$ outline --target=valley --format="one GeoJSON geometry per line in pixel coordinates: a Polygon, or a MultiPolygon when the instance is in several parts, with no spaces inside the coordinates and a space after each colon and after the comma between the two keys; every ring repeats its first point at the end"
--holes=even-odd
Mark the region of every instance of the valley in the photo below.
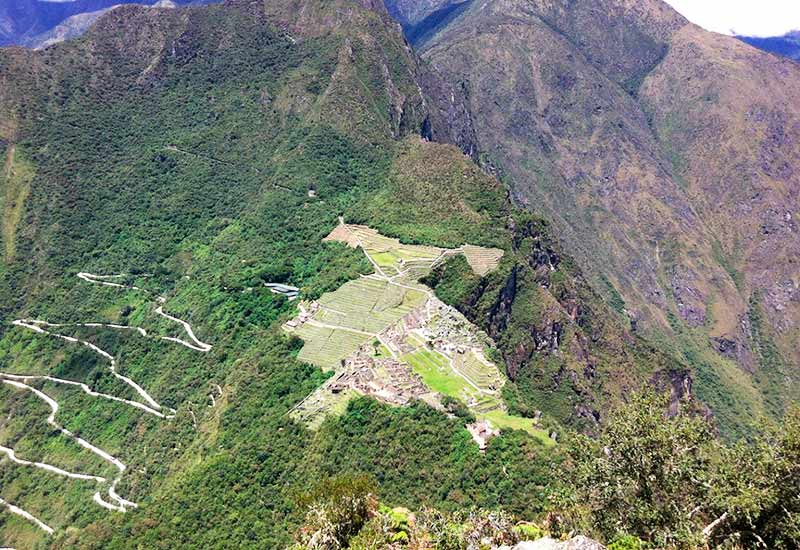
{"type": "Polygon", "coordinates": [[[100,16],[82,35],[40,50],[0,47],[0,463],[0,544],[22,550],[226,548],[304,550],[332,532],[346,533],[339,547],[428,549],[441,534],[461,550],[478,540],[510,547],[523,537],[589,535],[616,549],[625,541],[671,550],[760,548],[751,531],[776,548],[791,548],[796,517],[797,351],[797,119],[797,64],[697,29],[659,0],[428,2],[352,0],[228,0],[213,5],[154,9],[124,4],[100,16]]]}

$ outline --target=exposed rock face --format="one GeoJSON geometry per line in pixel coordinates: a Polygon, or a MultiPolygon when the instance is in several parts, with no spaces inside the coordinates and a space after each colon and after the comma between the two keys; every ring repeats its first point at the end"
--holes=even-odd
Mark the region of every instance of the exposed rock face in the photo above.
{"type": "MultiPolygon", "coordinates": [[[[789,342],[797,338],[796,328],[800,319],[800,301],[797,259],[800,255],[800,236],[795,219],[800,206],[800,95],[800,65],[758,51],[734,39],[710,34],[692,25],[687,25],[674,35],[665,59],[645,80],[640,90],[641,101],[650,116],[662,149],[673,154],[679,169],[675,171],[687,184],[686,192],[694,209],[719,242],[715,256],[735,276],[742,296],[747,299],[753,293],[762,294],[766,312],[786,355],[797,365],[800,360],[796,347],[789,342]]],[[[735,324],[744,311],[739,306],[725,316],[729,321],[715,333],[735,340],[735,324]]]]}
{"type": "MultiPolygon", "coordinates": [[[[516,201],[552,220],[557,233],[597,290],[617,299],[641,334],[659,333],[684,349],[686,332],[695,333],[705,359],[689,356],[697,368],[763,370],[771,368],[755,354],[752,333],[746,325],[753,296],[763,308],[770,338],[791,368],[776,390],[789,400],[800,369],[800,353],[794,343],[800,338],[800,234],[796,220],[800,203],[800,65],[763,53],[737,40],[709,33],[689,23],[661,0],[544,1],[494,0],[471,4],[424,45],[423,55],[441,74],[464,89],[476,134],[477,151],[487,169],[503,177],[516,201]]],[[[744,377],[743,393],[758,394],[757,381],[744,377]]],[[[707,385],[696,388],[699,394],[711,388],[707,385]]]]}
{"type": "MultiPolygon", "coordinates": [[[[530,220],[508,222],[513,236],[513,265],[492,277],[475,280],[461,303],[456,304],[463,313],[492,337],[503,356],[507,374],[519,390],[519,405],[532,414],[539,407],[562,421],[591,432],[596,430],[606,411],[632,390],[653,385],[674,392],[675,408],[684,397],[690,397],[691,375],[681,364],[634,335],[622,316],[614,313],[589,286],[569,256],[563,252],[549,234],[547,224],[530,220]]],[[[433,271],[429,284],[444,294],[448,293],[447,281],[454,279],[447,271],[456,267],[445,264],[433,271]]]]}
{"type": "MultiPolygon", "coordinates": [[[[40,49],[48,47],[54,44],[78,37],[85,33],[91,25],[104,14],[119,5],[115,5],[108,8],[101,9],[96,11],[81,13],[69,17],[53,28],[35,36],[23,40],[22,45],[36,49],[40,49]]],[[[160,0],[151,6],[154,8],[171,9],[179,6],[173,0],[160,0]]]]}
{"type": "Polygon", "coordinates": [[[604,546],[596,541],[583,536],[577,536],[569,540],[561,542],[548,537],[540,539],[536,541],[530,541],[520,542],[510,550],[605,550],[604,546]]]}
{"type": "Polygon", "coordinates": [[[423,130],[423,137],[430,140],[457,145],[465,153],[476,160],[478,152],[475,131],[466,98],[463,89],[455,84],[446,80],[436,69],[426,64],[421,64],[419,68],[418,81],[430,100],[428,107],[429,117],[427,126],[423,130]]]}
{"type": "Polygon", "coordinates": [[[417,24],[432,13],[456,2],[452,0],[392,0],[386,2],[386,6],[390,14],[405,27],[417,24]]]}
{"type": "MultiPolygon", "coordinates": [[[[667,46],[661,40],[684,21],[676,17],[659,18],[659,10],[628,9],[613,3],[600,7],[580,2],[567,8],[522,4],[512,0],[500,0],[472,8],[439,35],[425,54],[440,71],[454,81],[464,82],[477,129],[479,150],[494,160],[502,173],[508,176],[516,200],[551,217],[585,268],[595,274],[602,271],[624,289],[623,296],[652,323],[665,325],[664,310],[669,308],[669,291],[659,281],[659,273],[681,265],[680,290],[688,286],[701,295],[708,292],[728,296],[734,285],[719,266],[706,269],[694,259],[709,255],[715,238],[704,229],[687,198],[665,168],[645,113],[626,89],[661,60],[667,46]],[[603,50],[598,44],[609,37],[586,32],[592,25],[605,30],[608,14],[621,16],[612,28],[616,34],[628,37],[637,55],[621,56],[617,48],[603,50]],[[641,10],[644,18],[657,18],[653,38],[636,18],[641,10]],[[583,36],[578,46],[567,38],[583,36]]],[[[678,313],[693,325],[702,324],[707,314],[701,299],[694,299],[678,313]]]]}

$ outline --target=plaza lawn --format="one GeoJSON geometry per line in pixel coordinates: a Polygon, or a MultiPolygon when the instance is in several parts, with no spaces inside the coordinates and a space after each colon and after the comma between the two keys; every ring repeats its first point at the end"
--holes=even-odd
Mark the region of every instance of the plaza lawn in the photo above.
{"type": "Polygon", "coordinates": [[[422,349],[401,357],[406,362],[411,366],[412,370],[421,376],[425,384],[434,391],[449,396],[464,400],[467,395],[471,396],[477,394],[476,390],[452,370],[446,357],[434,351],[426,349],[422,349]]]}

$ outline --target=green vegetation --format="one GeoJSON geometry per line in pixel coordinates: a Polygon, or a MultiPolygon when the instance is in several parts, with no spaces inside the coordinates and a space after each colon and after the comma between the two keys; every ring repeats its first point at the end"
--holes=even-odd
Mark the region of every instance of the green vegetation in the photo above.
{"type": "Polygon", "coordinates": [[[436,392],[466,401],[466,398],[477,394],[477,390],[470,386],[467,381],[454,374],[447,358],[435,351],[426,349],[421,349],[402,357],[402,360],[408,363],[416,373],[420,375],[426,385],[436,392]]]}
{"type": "Polygon", "coordinates": [[[336,504],[342,490],[312,491],[318,496],[306,500],[308,511],[294,549],[342,548],[389,548],[392,542],[410,550],[471,548],[470,541],[479,541],[491,548],[523,539],[533,540],[548,535],[558,538],[577,531],[608,542],[608,549],[621,550],[713,548],[723,550],[767,548],[794,549],[800,541],[797,525],[800,503],[797,489],[800,478],[800,409],[788,413],[783,429],[767,428],[752,442],[727,446],[712,437],[705,420],[686,414],[665,418],[663,398],[652,394],[632,396],[630,403],[614,412],[596,440],[582,436],[569,439],[565,448],[565,459],[552,463],[558,478],[547,485],[548,508],[530,518],[536,521],[519,521],[521,516],[491,509],[465,511],[423,508],[416,513],[377,504],[385,497],[366,478],[334,477],[327,485],[344,488],[347,499],[336,504]],[[346,532],[334,545],[314,544],[327,533],[346,532]]]}
{"type": "Polygon", "coordinates": [[[733,281],[737,289],[741,291],[743,290],[745,282],[742,273],[735,268],[734,260],[730,256],[726,254],[721,245],[717,240],[712,243],[712,251],[714,259],[724,268],[733,281]]]}
{"type": "Polygon", "coordinates": [[[607,277],[601,276],[602,281],[606,287],[610,296],[609,304],[615,311],[621,315],[625,314],[625,307],[626,305],[624,300],[615,287],[607,277]]]}
{"type": "MultiPolygon", "coordinates": [[[[461,548],[468,533],[481,533],[488,516],[467,511],[478,506],[499,517],[533,521],[554,510],[554,472],[561,468],[563,447],[546,439],[531,418],[544,409],[544,425],[585,425],[575,416],[582,406],[606,413],[626,389],[648,384],[653,374],[682,366],[626,331],[554,242],[544,221],[512,208],[502,187],[454,147],[417,139],[428,114],[417,62],[400,36],[375,13],[339,0],[331,2],[270,2],[260,7],[236,3],[182,11],[124,8],[101,22],[86,37],[39,52],[0,51],[0,71],[19,101],[0,102],[2,120],[15,120],[13,171],[3,171],[4,261],[0,276],[0,372],[47,374],[87,384],[92,390],[131,400],[135,393],[110,373],[108,361],[87,347],[10,325],[11,319],[34,318],[56,323],[114,323],[145,329],[149,335],[100,327],[65,328],[63,334],[91,342],[115,356],[120,373],[135,380],[176,416],[165,420],[48,380],[31,383],[59,403],[58,423],[119,457],[127,466],[117,491],[140,504],[136,511],[117,515],[92,503],[90,485],[0,461],[0,496],[16,499],[56,528],[51,538],[19,518],[0,512],[0,539],[19,548],[285,548],[305,522],[315,532],[332,524],[331,540],[367,549],[385,535],[400,546],[414,542],[413,523],[399,511],[363,521],[376,504],[440,510],[420,515],[416,524],[461,548]],[[374,269],[360,250],[324,240],[342,215],[408,244],[453,248],[469,243],[504,251],[498,268],[479,277],[462,255],[447,260],[426,279],[441,299],[456,307],[498,343],[492,359],[511,377],[502,392],[510,408],[476,411],[503,429],[482,454],[463,425],[473,413],[451,400],[442,401],[455,418],[418,401],[400,409],[344,394],[334,405],[341,412],[309,430],[289,412],[330,378],[320,368],[335,368],[341,359],[420,302],[422,293],[363,277],[374,269]],[[307,325],[292,335],[280,328],[295,314],[294,304],[264,288],[265,281],[299,286],[302,300],[321,300],[323,326],[307,325]],[[155,313],[158,296],[167,312],[185,320],[212,349],[204,353],[154,336],[179,337],[181,329],[155,313]],[[80,271],[120,275],[148,293],[88,284],[74,276],[80,271]],[[312,486],[331,497],[309,519],[299,497],[312,486]],[[281,24],[302,12],[305,17],[289,37],[281,24]],[[320,483],[350,473],[349,481],[320,483]],[[376,501],[356,499],[373,492],[376,501]]],[[[0,443],[17,449],[22,456],[97,475],[112,475],[110,466],[52,429],[42,400],[2,384],[0,443]]],[[[775,502],[794,502],[772,482],[791,474],[789,444],[766,441],[759,448],[762,501],[742,500],[732,515],[738,527],[756,518],[774,532],[771,539],[789,548],[791,517],[782,516],[775,502]]],[[[433,353],[422,350],[409,359],[444,394],[461,399],[474,390],[433,353]]],[[[375,256],[382,265],[400,266],[416,253],[407,248],[375,256]]],[[[624,524],[617,529],[649,540],[659,534],[624,524]]],[[[474,364],[464,366],[481,384],[494,382],[474,364]]],[[[754,480],[730,478],[743,488],[754,480]]]]}
{"type": "Polygon", "coordinates": [[[500,409],[496,409],[482,414],[479,417],[487,419],[491,422],[492,426],[501,430],[522,430],[532,435],[545,446],[552,446],[556,443],[551,439],[546,431],[538,427],[537,423],[533,419],[512,415],[505,411],[500,409]]]}
{"type": "Polygon", "coordinates": [[[449,259],[437,270],[435,275],[429,275],[421,280],[425,284],[436,289],[437,296],[446,303],[451,304],[461,303],[468,299],[470,293],[481,279],[473,273],[465,257],[457,256],[449,259]]]}
{"type": "MultiPolygon", "coordinates": [[[[10,86],[27,99],[16,146],[32,177],[23,217],[34,224],[16,231],[14,256],[0,274],[0,371],[49,374],[86,383],[94,390],[129,399],[131,390],[110,375],[107,362],[86,348],[8,325],[9,320],[25,316],[63,323],[106,322],[140,327],[155,335],[176,336],[176,327],[154,313],[153,299],[142,293],[87,284],[75,273],[132,274],[126,281],[165,298],[164,310],[191,323],[198,337],[214,347],[207,353],[113,329],[77,329],[67,334],[92,341],[118,358],[120,372],[136,380],[164,406],[176,408],[176,418],[163,422],[129,406],[92,397],[76,389],[47,383],[36,386],[61,403],[57,422],[113,453],[128,466],[117,491],[141,506],[137,512],[118,516],[91,503],[91,487],[3,461],[0,467],[4,496],[25,495],[22,503],[45,514],[57,532],[48,545],[65,548],[284,547],[303,515],[294,498],[308,483],[345,471],[370,473],[380,484],[381,500],[393,505],[467,507],[476,502],[531,514],[542,508],[548,450],[524,432],[512,431],[495,438],[482,456],[462,424],[421,403],[399,411],[364,398],[350,403],[339,418],[326,420],[313,434],[286,413],[327,379],[306,363],[302,343],[278,328],[292,316],[292,303],[263,289],[263,282],[284,282],[300,287],[303,300],[322,297],[373,270],[361,251],[321,240],[336,226],[339,213],[383,223],[381,195],[419,154],[441,156],[439,164],[461,187],[475,187],[474,198],[458,207],[448,225],[431,216],[428,207],[443,208],[433,195],[384,211],[405,216],[407,227],[426,228],[426,244],[496,244],[501,231],[476,229],[470,204],[479,206],[487,227],[494,223],[489,212],[506,202],[500,189],[480,190],[490,180],[469,164],[454,148],[392,138],[388,93],[366,112],[359,107],[386,90],[383,72],[373,61],[384,59],[395,86],[408,98],[420,97],[404,42],[367,11],[338,27],[292,43],[261,14],[227,5],[182,12],[165,11],[154,19],[146,11],[127,7],[124,27],[102,23],[82,39],[34,54],[28,70],[12,72],[10,86]],[[164,43],[177,48],[148,68],[164,43]],[[327,88],[338,68],[337,90],[327,88]],[[352,56],[338,56],[348,43],[352,56]]],[[[3,402],[14,421],[5,425],[1,443],[19,449],[19,455],[102,476],[108,465],[49,430],[43,404],[3,385],[3,402]]],[[[45,535],[18,518],[1,513],[0,539],[23,549],[44,541],[45,535]]],[[[382,316],[419,297],[411,290],[374,301],[366,310],[382,316]]],[[[424,117],[412,98],[406,103],[402,134],[416,132],[424,117]]],[[[423,184],[417,168],[402,177],[406,185],[423,184]]]]}
{"type": "Polygon", "coordinates": [[[793,385],[788,376],[786,366],[777,347],[774,342],[768,323],[764,320],[764,314],[759,293],[754,293],[751,297],[748,312],[748,318],[750,325],[750,334],[753,350],[758,358],[759,368],[754,379],[764,395],[765,407],[772,416],[780,416],[784,413],[785,402],[783,398],[786,384],[793,385]]]}
{"type": "Polygon", "coordinates": [[[22,152],[12,145],[6,153],[4,166],[0,174],[0,212],[2,212],[2,241],[5,247],[5,253],[4,258],[6,263],[13,261],[15,254],[16,235],[24,212],[25,202],[30,192],[31,181],[34,176],[32,165],[25,159],[22,152]]]}
{"type": "Polygon", "coordinates": [[[613,414],[596,441],[581,437],[570,441],[560,475],[562,487],[556,499],[565,513],[550,528],[555,532],[577,529],[614,541],[617,548],[638,548],[649,547],[687,550],[705,546],[713,548],[794,548],[800,541],[796,527],[800,503],[796,489],[800,480],[800,411],[794,410],[787,415],[781,428],[769,427],[761,432],[755,442],[726,446],[713,437],[708,424],[702,419],[685,414],[664,418],[664,400],[653,395],[639,395],[613,414]]]}
{"type": "Polygon", "coordinates": [[[424,507],[417,515],[404,508],[392,508],[378,504],[374,488],[368,479],[339,476],[329,481],[304,497],[308,510],[302,529],[297,532],[297,542],[291,550],[337,550],[344,548],[363,550],[403,547],[412,550],[436,549],[445,550],[466,550],[477,540],[486,548],[504,544],[512,544],[520,541],[520,532],[530,532],[528,524],[515,525],[508,514],[483,510],[460,513],[448,513],[424,507]]]}
{"type": "Polygon", "coordinates": [[[298,548],[309,547],[323,549],[336,549],[348,547],[352,538],[359,533],[375,511],[374,495],[375,482],[364,476],[358,477],[351,477],[346,474],[320,482],[314,490],[304,495],[301,503],[305,502],[309,510],[306,516],[304,528],[301,532],[302,539],[298,548]]]}
{"type": "Polygon", "coordinates": [[[322,327],[317,327],[310,324],[306,324],[295,331],[296,336],[303,339],[304,344],[297,358],[301,361],[315,365],[327,370],[336,370],[340,365],[342,360],[353,353],[372,337],[368,334],[322,327]]]}

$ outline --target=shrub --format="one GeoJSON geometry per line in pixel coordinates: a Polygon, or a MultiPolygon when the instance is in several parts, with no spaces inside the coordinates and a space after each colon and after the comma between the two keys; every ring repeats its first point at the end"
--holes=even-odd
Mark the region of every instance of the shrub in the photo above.
{"type": "Polygon", "coordinates": [[[301,503],[306,503],[308,509],[303,527],[299,533],[298,547],[313,550],[337,550],[348,547],[350,540],[360,532],[371,516],[376,513],[377,505],[374,482],[371,477],[343,475],[322,481],[310,492],[300,499],[301,503]]]}
{"type": "Polygon", "coordinates": [[[644,550],[648,547],[646,543],[637,537],[630,535],[625,535],[615,539],[608,547],[608,550],[644,550]]]}

